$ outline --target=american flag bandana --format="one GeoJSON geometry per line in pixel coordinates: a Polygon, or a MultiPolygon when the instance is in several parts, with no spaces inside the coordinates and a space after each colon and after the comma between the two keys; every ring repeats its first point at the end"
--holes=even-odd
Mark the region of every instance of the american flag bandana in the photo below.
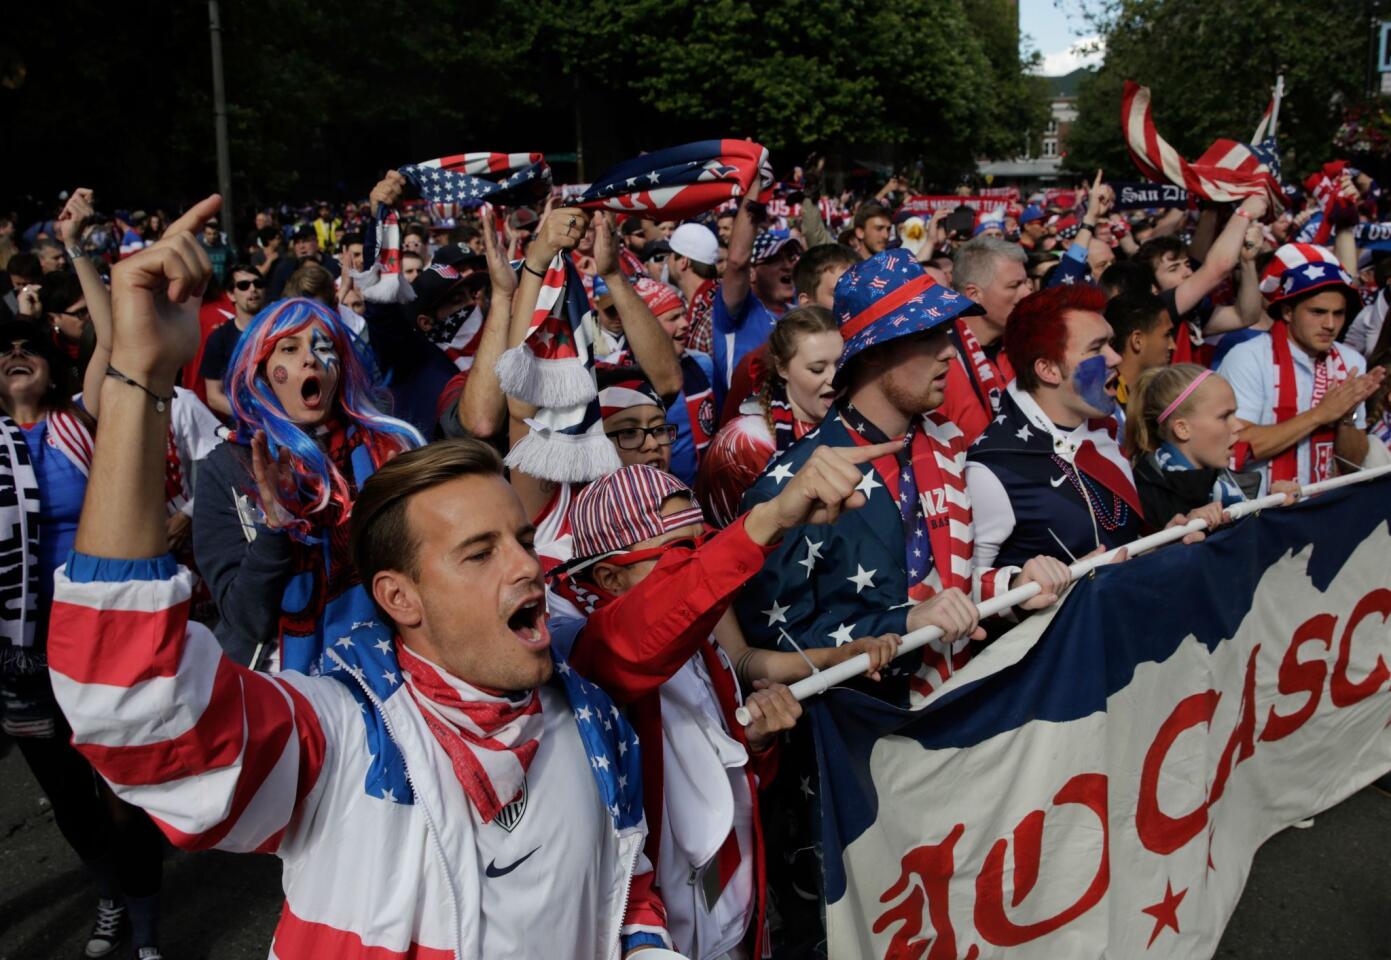
{"type": "Polygon", "coordinates": [[[767,150],[759,144],[744,140],[724,139],[700,141],[647,153],[619,164],[594,181],[575,203],[578,207],[651,215],[651,219],[676,221],[689,219],[745,194],[758,177],[764,186],[755,200],[766,204],[772,197],[772,172],[767,150]]]}
{"type": "MultiPolygon", "coordinates": [[[[397,170],[430,205],[454,205],[472,208],[484,203],[519,204],[532,202],[548,195],[551,185],[551,172],[541,153],[501,153],[476,152],[448,156],[402,167],[397,170]]],[[[372,265],[363,271],[352,274],[366,301],[376,303],[408,303],[414,299],[413,291],[400,275],[400,255],[401,235],[398,211],[379,206],[377,212],[376,258],[372,265]]]]}
{"type": "Polygon", "coordinates": [[[1274,136],[1269,136],[1256,147],[1231,140],[1219,139],[1195,162],[1189,162],[1159,135],[1153,123],[1149,89],[1127,80],[1124,85],[1121,120],[1129,151],[1137,167],[1151,180],[1173,183],[1204,199],[1214,202],[1236,202],[1248,196],[1265,196],[1276,211],[1284,208],[1285,196],[1279,182],[1280,170],[1274,136]]]}

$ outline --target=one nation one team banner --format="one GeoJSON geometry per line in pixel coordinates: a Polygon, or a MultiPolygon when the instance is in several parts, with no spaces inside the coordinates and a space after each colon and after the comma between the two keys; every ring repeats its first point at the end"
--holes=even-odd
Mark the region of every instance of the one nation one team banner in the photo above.
{"type": "Polygon", "coordinates": [[[897,710],[853,689],[838,688],[808,704],[817,737],[829,946],[831,958],[1204,958],[1213,956],[1260,844],[1276,832],[1331,807],[1391,768],[1391,532],[1391,484],[1382,479],[1258,515],[1193,546],[1176,547],[1107,568],[1079,583],[1055,615],[1031,618],[988,647],[917,710],[897,710]]]}

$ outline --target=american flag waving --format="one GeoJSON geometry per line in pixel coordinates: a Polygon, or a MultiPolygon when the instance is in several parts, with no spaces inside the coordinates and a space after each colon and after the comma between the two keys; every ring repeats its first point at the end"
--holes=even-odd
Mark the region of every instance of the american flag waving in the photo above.
{"type": "MultiPolygon", "coordinates": [[[[1190,163],[1159,135],[1153,123],[1149,89],[1126,80],[1122,103],[1122,122],[1129,151],[1138,168],[1151,180],[1171,182],[1204,199],[1215,202],[1234,202],[1249,196],[1265,195],[1274,208],[1283,208],[1284,197],[1279,181],[1278,157],[1273,132],[1256,147],[1233,140],[1219,139],[1195,162],[1190,163]]],[[[1263,123],[1261,133],[1268,129],[1263,123]]]]}
{"type": "Polygon", "coordinates": [[[549,192],[552,179],[550,168],[540,153],[501,153],[475,152],[449,156],[400,167],[398,171],[419,190],[422,197],[432,203],[448,204],[453,203],[476,206],[484,202],[507,205],[523,204],[541,199],[549,192]]]}
{"type": "Polygon", "coordinates": [[[760,145],[746,140],[725,139],[700,141],[647,153],[617,165],[595,180],[575,204],[585,208],[658,215],[654,219],[683,220],[712,209],[731,199],[737,199],[750,189],[757,177],[763,185],[757,200],[764,203],[771,199],[773,178],[767,150],[760,145]]]}

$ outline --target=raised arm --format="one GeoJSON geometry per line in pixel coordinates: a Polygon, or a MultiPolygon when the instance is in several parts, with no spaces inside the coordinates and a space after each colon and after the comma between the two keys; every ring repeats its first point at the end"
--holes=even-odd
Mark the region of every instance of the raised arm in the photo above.
{"type": "Polygon", "coordinates": [[[597,271],[608,287],[622,324],[625,339],[635,361],[660,395],[665,398],[675,397],[682,390],[683,382],[681,369],[671,338],[660,325],[651,310],[638,294],[620,268],[616,240],[610,215],[600,211],[596,216],[594,255],[597,271]]]}
{"type": "Polygon", "coordinates": [[[273,850],[317,780],[326,756],[323,727],[304,693],[291,683],[251,673],[225,659],[205,627],[187,622],[192,577],[165,553],[164,469],[173,387],[179,368],[195,354],[199,337],[197,302],[210,273],[209,259],[193,237],[221,203],[215,195],[200,203],[173,225],[160,242],[119,263],[113,272],[112,365],[139,387],[110,377],[101,387],[107,416],[98,437],[74,554],[57,576],[48,650],[55,693],[73,731],[73,742],[123,798],[148,810],[173,842],[188,849],[273,850]]]}
{"type": "Polygon", "coordinates": [[[474,437],[491,437],[502,431],[507,423],[507,400],[501,388],[496,371],[496,363],[507,345],[512,304],[517,286],[517,276],[503,255],[493,224],[491,207],[486,205],[479,210],[479,227],[483,235],[490,279],[489,307],[479,345],[463,391],[458,402],[458,421],[474,437]]]}
{"type": "Polygon", "coordinates": [[[1200,268],[1176,289],[1175,306],[1180,315],[1186,314],[1200,303],[1237,265],[1247,227],[1263,217],[1269,205],[1265,198],[1252,196],[1244,199],[1234,215],[1230,218],[1213,244],[1200,268]]]}
{"type": "Polygon", "coordinates": [[[91,259],[83,254],[80,248],[84,221],[93,214],[91,189],[75,188],[58,218],[58,230],[80,283],[95,335],[95,349],[86,369],[83,384],[83,402],[87,410],[95,419],[99,414],[101,386],[110,357],[111,329],[111,308],[110,295],[91,259]]]}
{"type": "Polygon", "coordinates": [[[747,299],[751,283],[750,269],[755,227],[750,203],[759,192],[761,180],[756,176],[739,203],[729,239],[725,273],[720,283],[721,296],[728,311],[732,316],[737,316],[747,299]]]}

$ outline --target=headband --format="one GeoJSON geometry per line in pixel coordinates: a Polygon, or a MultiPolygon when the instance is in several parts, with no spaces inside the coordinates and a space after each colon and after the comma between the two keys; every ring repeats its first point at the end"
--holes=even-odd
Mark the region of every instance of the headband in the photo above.
{"type": "Polygon", "coordinates": [[[1159,416],[1157,422],[1161,424],[1177,410],[1183,403],[1213,371],[1209,369],[1205,369],[1200,373],[1180,393],[1173,402],[1169,404],[1159,416]]]}

